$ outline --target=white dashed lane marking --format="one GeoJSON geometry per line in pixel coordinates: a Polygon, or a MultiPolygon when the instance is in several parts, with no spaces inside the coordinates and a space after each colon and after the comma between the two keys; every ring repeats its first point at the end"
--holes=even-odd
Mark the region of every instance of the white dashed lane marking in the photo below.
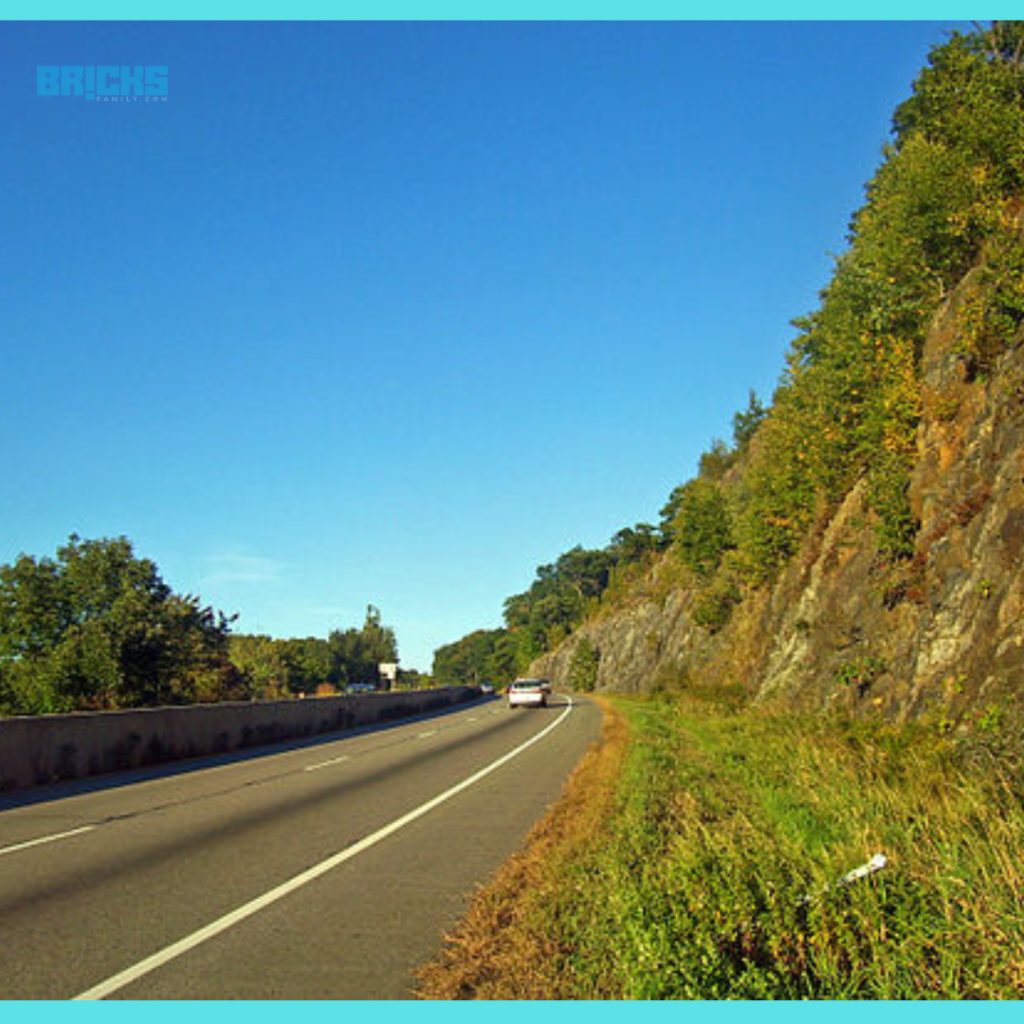
{"type": "Polygon", "coordinates": [[[96,825],[89,825],[75,829],[30,840],[0,849],[0,856],[40,845],[57,841],[94,830],[96,825]]]}
{"type": "Polygon", "coordinates": [[[306,766],[304,770],[308,772],[338,764],[349,760],[350,759],[349,755],[341,755],[341,756],[322,762],[312,765],[306,766]]]}

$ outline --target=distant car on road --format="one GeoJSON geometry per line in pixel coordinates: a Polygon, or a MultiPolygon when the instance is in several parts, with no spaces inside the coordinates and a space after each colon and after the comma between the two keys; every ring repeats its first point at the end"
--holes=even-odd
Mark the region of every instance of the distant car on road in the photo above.
{"type": "Polygon", "coordinates": [[[494,695],[495,691],[495,687],[491,684],[487,683],[482,683],[479,688],[480,688],[481,695],[487,696],[494,695]]]}
{"type": "Polygon", "coordinates": [[[377,689],[376,685],[369,683],[354,683],[348,685],[345,689],[345,694],[357,694],[362,693],[375,692],[377,689]]]}
{"type": "Polygon", "coordinates": [[[537,679],[518,679],[511,684],[508,693],[509,708],[520,707],[543,707],[547,705],[547,698],[550,691],[550,685],[545,689],[546,680],[537,679]]]}

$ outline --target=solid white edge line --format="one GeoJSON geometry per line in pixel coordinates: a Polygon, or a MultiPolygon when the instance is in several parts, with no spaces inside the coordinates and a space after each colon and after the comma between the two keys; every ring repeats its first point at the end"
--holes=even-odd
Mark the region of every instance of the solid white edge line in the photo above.
{"type": "Polygon", "coordinates": [[[64,832],[50,835],[27,841],[0,849],[0,856],[39,845],[56,841],[84,833],[94,830],[97,826],[93,825],[89,825],[64,832]]]}
{"type": "Polygon", "coordinates": [[[249,917],[378,843],[476,783],[536,743],[564,721],[575,705],[569,696],[569,705],[557,719],[528,740],[459,783],[368,836],[191,934],[74,997],[74,1001],[99,1000],[119,990],[249,917]]]}

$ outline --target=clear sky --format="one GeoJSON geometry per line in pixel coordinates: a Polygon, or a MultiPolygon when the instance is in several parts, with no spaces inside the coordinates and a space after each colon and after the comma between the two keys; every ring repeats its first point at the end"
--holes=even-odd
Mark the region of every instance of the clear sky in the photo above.
{"type": "Polygon", "coordinates": [[[790,338],[789,319],[812,309],[887,136],[890,114],[949,23],[601,24],[5,24],[0,33],[0,366],[0,559],[51,554],[69,536],[128,536],[173,588],[240,617],[235,629],[299,637],[360,624],[371,601],[396,630],[403,664],[429,670],[433,649],[473,629],[500,625],[503,598],[529,587],[535,568],[577,543],[601,547],[619,527],[654,520],[672,487],[690,477],[713,436],[727,437],[751,387],[770,397],[790,338]],[[169,101],[131,104],[36,96],[36,65],[167,65],[169,101]]]}

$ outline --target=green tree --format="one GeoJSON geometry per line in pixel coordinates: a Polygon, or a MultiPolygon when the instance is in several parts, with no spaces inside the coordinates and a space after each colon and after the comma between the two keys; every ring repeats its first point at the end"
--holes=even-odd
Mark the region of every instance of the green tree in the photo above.
{"type": "Polygon", "coordinates": [[[741,450],[747,446],[768,412],[759,400],[755,391],[751,389],[749,393],[748,405],[746,409],[735,413],[733,417],[733,436],[736,449],[741,450]]]}
{"type": "Polygon", "coordinates": [[[616,566],[643,561],[660,549],[661,544],[658,530],[653,525],[646,523],[637,523],[633,528],[627,527],[620,530],[614,535],[607,549],[612,562],[616,566]]]}
{"type": "Polygon", "coordinates": [[[718,567],[725,552],[734,546],[729,505],[717,483],[698,478],[689,482],[682,490],[674,523],[675,543],[685,564],[700,575],[710,575],[718,567]]]}
{"type": "Polygon", "coordinates": [[[362,684],[370,683],[375,685],[379,683],[379,662],[398,662],[398,648],[394,630],[382,623],[380,610],[369,604],[362,629],[333,630],[327,638],[331,661],[328,679],[362,684]]]}
{"type": "MultiPolygon", "coordinates": [[[[719,481],[723,479],[728,471],[735,465],[738,454],[737,450],[732,449],[721,439],[715,438],[712,442],[709,450],[700,456],[698,476],[713,481],[719,481]]],[[[663,514],[673,513],[672,507],[667,507],[663,514]]],[[[673,495],[681,494],[681,489],[677,488],[673,495]]],[[[674,507],[679,508],[677,503],[674,507]]]]}
{"type": "Polygon", "coordinates": [[[582,692],[592,692],[596,685],[600,660],[600,653],[586,637],[581,637],[577,643],[570,662],[569,673],[570,685],[576,690],[582,692]]]}
{"type": "Polygon", "coordinates": [[[281,644],[265,635],[252,635],[239,634],[230,636],[229,647],[230,659],[248,681],[251,696],[267,699],[279,698],[288,692],[289,668],[284,658],[281,644]]]}
{"type": "Polygon", "coordinates": [[[442,646],[435,651],[432,672],[435,679],[444,684],[477,684],[485,682],[508,681],[507,671],[498,672],[500,660],[497,654],[498,643],[506,636],[506,631],[502,629],[475,631],[450,644],[442,646]]]}
{"type": "Polygon", "coordinates": [[[173,594],[150,560],[137,558],[127,538],[83,540],[73,535],[55,559],[24,556],[0,569],[0,705],[5,713],[37,713],[92,708],[134,707],[230,697],[240,694],[241,680],[227,658],[230,619],[201,605],[196,598],[173,594]]]}

